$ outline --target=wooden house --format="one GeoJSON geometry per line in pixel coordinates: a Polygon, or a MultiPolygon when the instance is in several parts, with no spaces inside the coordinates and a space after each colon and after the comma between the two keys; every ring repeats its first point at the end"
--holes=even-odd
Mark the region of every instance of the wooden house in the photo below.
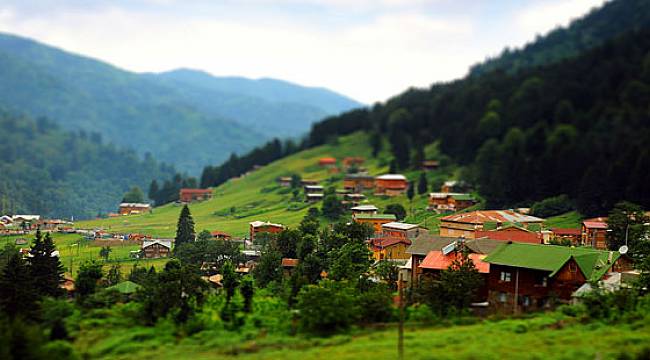
{"type": "Polygon", "coordinates": [[[122,203],[119,205],[119,209],[118,213],[121,215],[130,215],[147,213],[151,211],[151,205],[144,203],[122,203]]]}
{"type": "Polygon", "coordinates": [[[186,188],[182,188],[179,192],[179,200],[184,203],[191,203],[191,202],[207,200],[212,198],[212,190],[208,189],[200,189],[186,188]]]}
{"type": "Polygon", "coordinates": [[[551,233],[551,239],[555,241],[560,243],[565,241],[570,243],[575,246],[580,245],[582,240],[582,233],[581,229],[569,228],[551,228],[552,235],[551,233]]]}
{"type": "Polygon", "coordinates": [[[324,167],[335,167],[337,162],[336,158],[330,157],[319,158],[319,166],[324,167]]]}
{"type": "Polygon", "coordinates": [[[435,192],[429,194],[429,209],[440,211],[442,212],[447,211],[458,211],[463,210],[476,204],[477,200],[470,194],[460,193],[435,192]]]}
{"type": "Polygon", "coordinates": [[[516,225],[523,228],[534,231],[539,231],[542,227],[544,219],[518,213],[511,210],[483,210],[451,215],[441,218],[440,231],[440,235],[444,237],[453,237],[476,238],[476,231],[496,229],[509,225],[516,225]]]}
{"type": "Polygon", "coordinates": [[[307,193],[306,195],[305,193],[306,201],[312,203],[317,202],[323,200],[324,196],[324,194],[322,193],[307,193]]]}
{"type": "Polygon", "coordinates": [[[419,236],[420,232],[424,230],[419,227],[419,225],[400,222],[389,222],[381,225],[382,236],[389,237],[395,237],[400,238],[413,239],[419,236]]]}
{"type": "Polygon", "coordinates": [[[144,240],[141,248],[145,258],[154,258],[169,257],[171,253],[172,247],[172,239],[153,239],[151,240],[144,240]]]}
{"type": "Polygon", "coordinates": [[[277,181],[278,181],[278,184],[282,187],[291,187],[292,179],[291,177],[279,177],[277,181]]]}
{"type": "Polygon", "coordinates": [[[410,255],[406,253],[406,249],[411,245],[411,240],[401,237],[381,236],[383,237],[374,238],[370,239],[368,243],[373,259],[377,261],[384,260],[409,259],[410,255]]]}
{"type": "Polygon", "coordinates": [[[218,231],[212,231],[211,234],[213,239],[218,240],[232,240],[232,236],[226,232],[220,231],[216,230],[218,231]]]}
{"type": "Polygon", "coordinates": [[[597,218],[587,219],[582,222],[581,232],[582,240],[582,245],[590,246],[596,249],[607,249],[607,232],[608,226],[606,217],[599,217],[597,218]]]}
{"type": "Polygon", "coordinates": [[[320,183],[317,180],[303,179],[300,181],[300,185],[304,187],[304,186],[313,185],[317,185],[320,183]]]}
{"type": "Polygon", "coordinates": [[[348,169],[349,168],[354,167],[358,167],[363,165],[365,161],[365,158],[361,157],[345,157],[342,161],[344,168],[348,169]]]}
{"type": "Polygon", "coordinates": [[[280,224],[276,224],[269,222],[255,221],[248,224],[250,225],[249,230],[250,241],[254,241],[256,235],[262,233],[271,234],[275,234],[280,232],[284,230],[284,226],[280,224]]]}
{"type": "Polygon", "coordinates": [[[543,244],[544,240],[541,231],[532,231],[525,228],[513,225],[509,225],[493,230],[475,230],[475,238],[486,238],[506,242],[510,241],[513,242],[519,242],[535,244],[543,244]]]}
{"type": "Polygon", "coordinates": [[[306,185],[305,184],[304,189],[305,194],[312,194],[317,193],[322,194],[324,191],[324,187],[320,185],[306,185]]]}
{"type": "Polygon", "coordinates": [[[585,283],[602,280],[610,273],[631,270],[630,261],[617,252],[605,251],[582,247],[573,247],[519,243],[504,243],[483,260],[490,264],[490,273],[488,277],[488,299],[490,307],[494,310],[507,313],[545,309],[558,303],[566,303],[570,301],[573,293],[585,283]]]}
{"type": "Polygon", "coordinates": [[[397,219],[394,214],[353,214],[353,220],[358,223],[369,224],[373,229],[378,234],[382,232],[382,225],[386,223],[393,222],[397,219]]]}
{"type": "Polygon", "coordinates": [[[283,270],[285,276],[290,276],[298,265],[299,261],[299,259],[289,258],[282,258],[281,263],[283,270]]]}
{"type": "Polygon", "coordinates": [[[407,180],[405,176],[400,174],[387,174],[376,177],[375,182],[375,193],[378,195],[397,196],[405,193],[409,185],[407,180]]]}
{"type": "Polygon", "coordinates": [[[344,177],[343,186],[344,188],[355,192],[361,192],[365,190],[373,189],[375,186],[375,177],[367,174],[348,174],[344,177]]]}
{"type": "Polygon", "coordinates": [[[378,210],[376,206],[368,204],[369,205],[361,205],[355,206],[350,209],[352,212],[353,216],[358,214],[373,215],[377,214],[378,210]]]}

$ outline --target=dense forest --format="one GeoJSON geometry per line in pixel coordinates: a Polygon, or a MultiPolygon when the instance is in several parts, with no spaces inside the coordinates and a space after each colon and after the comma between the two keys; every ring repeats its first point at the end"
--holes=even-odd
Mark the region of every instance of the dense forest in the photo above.
{"type": "Polygon", "coordinates": [[[172,166],[157,163],[149,154],[142,159],[132,151],[119,150],[111,144],[102,144],[102,137],[99,133],[73,132],[64,132],[54,123],[44,118],[34,120],[28,117],[11,115],[5,112],[0,112],[0,155],[3,159],[0,163],[0,214],[35,213],[46,216],[70,218],[85,218],[94,217],[99,213],[114,212],[125,191],[135,184],[144,189],[154,178],[170,178],[176,173],[172,166]]]}
{"type": "MultiPolygon", "coordinates": [[[[603,214],[618,201],[629,199],[650,207],[650,193],[647,188],[650,153],[646,145],[650,139],[648,100],[650,96],[650,32],[646,30],[633,30],[579,55],[542,66],[523,67],[515,73],[498,69],[452,82],[432,85],[429,89],[412,89],[372,108],[354,110],[315,124],[300,148],[317,146],[339,136],[362,130],[372,134],[370,145],[377,151],[386,137],[399,169],[418,166],[424,146],[439,140],[441,151],[466,170],[463,175],[475,184],[491,207],[524,206],[546,198],[564,194],[577,203],[579,210],[586,215],[603,214]]],[[[247,170],[238,159],[232,159],[219,167],[205,169],[214,172],[239,166],[241,171],[247,170]]],[[[618,1],[616,5],[634,9],[642,4],[637,1],[618,1]]],[[[590,13],[589,18],[599,18],[607,14],[601,10],[590,13]]],[[[644,23],[631,23],[627,27],[642,28],[644,23]]],[[[248,159],[247,164],[262,164],[255,159],[248,159]]]]}

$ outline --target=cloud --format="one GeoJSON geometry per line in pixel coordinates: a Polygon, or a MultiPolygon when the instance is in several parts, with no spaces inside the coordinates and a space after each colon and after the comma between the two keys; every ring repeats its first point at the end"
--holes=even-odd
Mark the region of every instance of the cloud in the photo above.
{"type": "Polygon", "coordinates": [[[581,17],[592,9],[600,6],[606,2],[606,0],[554,0],[532,5],[516,15],[515,20],[518,27],[526,33],[540,34],[544,34],[555,27],[568,25],[571,20],[581,17]]]}

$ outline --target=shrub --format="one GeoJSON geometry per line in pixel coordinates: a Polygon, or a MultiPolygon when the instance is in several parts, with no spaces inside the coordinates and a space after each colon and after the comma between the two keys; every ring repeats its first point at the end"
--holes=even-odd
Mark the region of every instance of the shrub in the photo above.
{"type": "Polygon", "coordinates": [[[570,211],[575,210],[575,204],[571,201],[567,195],[560,195],[544,199],[544,200],[534,203],[531,208],[531,215],[541,217],[543,218],[562,214],[570,211]]]}
{"type": "Polygon", "coordinates": [[[300,325],[303,330],[310,333],[321,334],[332,334],[338,331],[348,329],[358,318],[360,312],[357,305],[353,288],[346,282],[341,282],[329,280],[323,280],[317,285],[309,285],[302,288],[297,297],[297,307],[300,312],[300,325]]]}

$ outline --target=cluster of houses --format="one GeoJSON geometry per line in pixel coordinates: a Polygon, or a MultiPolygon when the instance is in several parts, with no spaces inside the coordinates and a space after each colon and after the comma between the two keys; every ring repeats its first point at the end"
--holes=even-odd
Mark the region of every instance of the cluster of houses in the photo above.
{"type": "MultiPolygon", "coordinates": [[[[188,188],[181,188],[179,191],[179,203],[184,204],[203,201],[211,199],[213,195],[212,189],[188,188]]],[[[109,217],[126,216],[150,213],[152,210],[152,206],[147,203],[132,203],[124,202],[119,204],[118,212],[114,214],[109,214],[109,217]]]]}
{"type": "Polygon", "coordinates": [[[74,226],[73,222],[60,219],[45,219],[38,215],[4,215],[0,217],[0,233],[5,234],[21,234],[38,229],[45,231],[53,231],[66,232],[73,231],[74,226]]]}

